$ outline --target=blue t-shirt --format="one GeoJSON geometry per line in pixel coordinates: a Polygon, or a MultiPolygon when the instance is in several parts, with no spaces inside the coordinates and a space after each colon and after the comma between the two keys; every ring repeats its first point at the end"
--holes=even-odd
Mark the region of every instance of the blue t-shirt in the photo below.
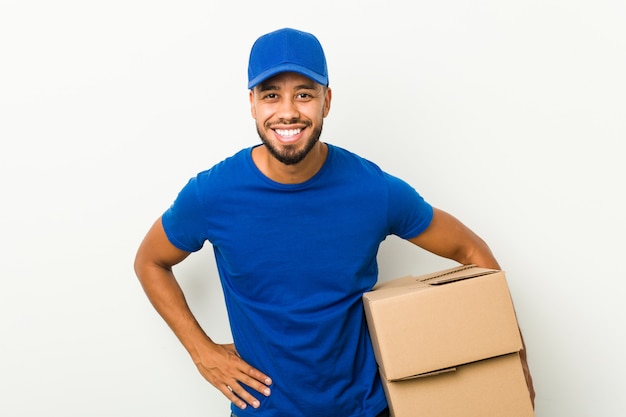
{"type": "Polygon", "coordinates": [[[377,280],[378,269],[376,259],[379,244],[391,233],[405,239],[417,236],[429,225],[433,214],[432,207],[407,183],[382,171],[378,166],[341,148],[329,145],[328,156],[320,171],[308,181],[298,184],[282,184],[270,180],[259,171],[251,157],[252,148],[245,149],[192,178],[162,217],[163,226],[171,243],[185,251],[198,251],[208,240],[213,246],[235,345],[242,358],[272,378],[272,393],[268,398],[250,390],[261,402],[260,409],[233,410],[238,416],[291,417],[372,417],[384,409],[386,404],[362,308],[362,294],[371,289],[377,280]]]}

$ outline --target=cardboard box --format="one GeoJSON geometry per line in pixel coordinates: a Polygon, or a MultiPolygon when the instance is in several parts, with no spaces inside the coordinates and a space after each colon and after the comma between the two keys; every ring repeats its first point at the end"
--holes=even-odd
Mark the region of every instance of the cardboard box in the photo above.
{"type": "Polygon", "coordinates": [[[391,417],[533,417],[534,413],[518,352],[459,366],[451,371],[399,381],[390,381],[382,374],[383,383],[390,409],[391,417]]]}
{"type": "Polygon", "coordinates": [[[363,295],[365,313],[378,365],[388,380],[396,380],[519,351],[523,347],[513,306],[504,272],[495,270],[464,266],[432,274],[416,277],[409,276],[382,283],[363,295]]]}

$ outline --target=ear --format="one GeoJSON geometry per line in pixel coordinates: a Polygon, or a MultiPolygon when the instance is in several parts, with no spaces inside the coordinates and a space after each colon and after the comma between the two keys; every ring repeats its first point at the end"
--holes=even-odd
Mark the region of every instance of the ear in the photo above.
{"type": "Polygon", "coordinates": [[[254,103],[254,93],[252,89],[250,89],[249,92],[249,97],[251,113],[253,119],[256,119],[256,109],[254,103]]]}
{"type": "Polygon", "coordinates": [[[332,97],[332,91],[330,87],[327,87],[326,90],[324,100],[323,117],[326,118],[329,113],[331,105],[332,97]]]}

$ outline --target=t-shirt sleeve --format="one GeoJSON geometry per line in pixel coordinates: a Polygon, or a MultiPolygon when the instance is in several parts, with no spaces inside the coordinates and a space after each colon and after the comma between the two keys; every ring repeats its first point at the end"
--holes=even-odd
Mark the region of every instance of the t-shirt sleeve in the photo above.
{"type": "Polygon", "coordinates": [[[206,229],[205,223],[203,220],[206,212],[202,209],[203,205],[199,198],[197,190],[198,186],[197,178],[192,178],[180,192],[174,202],[162,216],[162,224],[166,234],[170,242],[179,249],[189,252],[194,252],[200,250],[203,246],[207,238],[205,233],[206,229]]]}
{"type": "Polygon", "coordinates": [[[433,208],[414,188],[404,181],[386,173],[389,186],[389,206],[388,210],[391,229],[391,233],[398,236],[403,239],[409,239],[417,236],[423,232],[430,224],[433,217],[433,208]]]}

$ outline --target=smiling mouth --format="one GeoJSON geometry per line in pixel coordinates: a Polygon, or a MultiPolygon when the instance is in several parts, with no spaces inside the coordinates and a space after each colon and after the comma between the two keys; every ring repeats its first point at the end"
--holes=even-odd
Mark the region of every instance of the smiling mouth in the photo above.
{"type": "Polygon", "coordinates": [[[287,139],[297,135],[303,130],[301,129],[274,129],[275,132],[280,136],[287,139]]]}
{"type": "Polygon", "coordinates": [[[301,132],[302,132],[302,128],[295,129],[274,129],[277,139],[281,142],[285,144],[295,143],[299,140],[301,132]]]}

